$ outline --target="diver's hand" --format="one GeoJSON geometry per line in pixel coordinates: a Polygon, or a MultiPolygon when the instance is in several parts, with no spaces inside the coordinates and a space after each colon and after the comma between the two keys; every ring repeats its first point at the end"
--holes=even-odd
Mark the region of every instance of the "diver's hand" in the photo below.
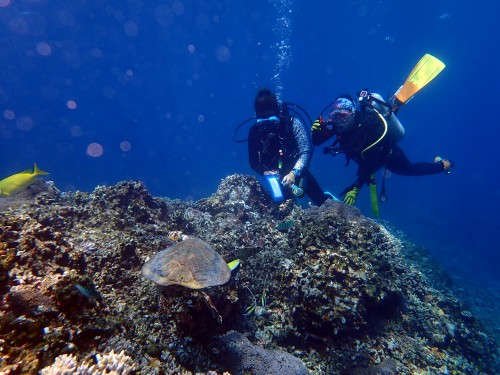
{"type": "Polygon", "coordinates": [[[349,191],[347,192],[344,198],[343,203],[350,205],[354,205],[356,202],[357,195],[359,191],[360,190],[356,187],[354,187],[349,191]]]}
{"type": "Polygon", "coordinates": [[[294,174],[293,171],[284,176],[282,180],[282,184],[286,186],[292,186],[295,182],[295,172],[294,174]]]}
{"type": "Polygon", "coordinates": [[[446,159],[439,157],[441,156],[436,156],[434,160],[434,162],[442,165],[443,167],[443,171],[446,173],[450,173],[450,172],[454,165],[453,161],[446,159]]]}

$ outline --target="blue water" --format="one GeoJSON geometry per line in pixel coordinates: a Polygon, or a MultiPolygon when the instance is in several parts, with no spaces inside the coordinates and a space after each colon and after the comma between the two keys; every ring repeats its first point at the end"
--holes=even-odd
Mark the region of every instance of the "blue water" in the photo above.
{"type": "MultiPolygon", "coordinates": [[[[235,126],[253,115],[253,99],[259,87],[269,87],[279,93],[282,99],[300,104],[314,117],[340,93],[354,93],[365,86],[386,96],[398,89],[416,62],[427,52],[446,62],[447,68],[405,107],[399,117],[407,131],[401,145],[413,161],[431,161],[437,154],[455,161],[454,173],[425,177],[391,176],[387,184],[389,202],[380,205],[381,217],[404,231],[413,241],[428,248],[456,279],[500,291],[498,217],[500,203],[498,91],[500,87],[498,18],[500,5],[498,1],[460,2],[450,0],[406,2],[392,0],[252,1],[166,1],[0,0],[0,119],[1,177],[24,170],[36,162],[62,190],[92,191],[95,186],[131,179],[143,180],[153,194],[196,201],[213,193],[223,177],[235,173],[252,173],[247,162],[246,144],[236,144],[230,139],[235,126]],[[102,146],[102,153],[89,156],[86,148],[94,142],[102,146]]],[[[344,158],[324,155],[317,149],[310,167],[324,188],[337,194],[354,180],[356,165],[344,166],[344,158]]],[[[369,216],[368,188],[361,191],[358,206],[369,216]]]]}

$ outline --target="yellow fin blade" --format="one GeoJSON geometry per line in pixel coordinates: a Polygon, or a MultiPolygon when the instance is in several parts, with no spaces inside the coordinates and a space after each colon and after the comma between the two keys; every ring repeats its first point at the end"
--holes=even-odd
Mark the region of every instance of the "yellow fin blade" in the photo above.
{"type": "Polygon", "coordinates": [[[447,66],[441,61],[435,57],[429,54],[425,54],[416,65],[411,72],[405,82],[396,93],[395,96],[400,102],[405,103],[414,95],[431,81],[447,66]]]}
{"type": "Polygon", "coordinates": [[[372,213],[374,217],[378,217],[379,216],[379,212],[378,201],[376,184],[375,179],[375,175],[371,174],[371,180],[369,185],[370,189],[370,193],[371,203],[372,213]]]}

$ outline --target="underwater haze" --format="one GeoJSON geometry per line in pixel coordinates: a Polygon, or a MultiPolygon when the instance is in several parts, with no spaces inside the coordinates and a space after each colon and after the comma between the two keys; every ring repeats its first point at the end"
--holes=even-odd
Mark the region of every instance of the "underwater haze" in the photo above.
{"type": "MultiPolygon", "coordinates": [[[[499,238],[500,186],[498,147],[500,123],[496,112],[500,83],[497,20],[500,13],[499,1],[458,2],[450,0],[407,2],[391,0],[254,1],[158,0],[91,1],[75,0],[0,0],[0,116],[1,178],[33,167],[34,161],[62,191],[91,191],[98,185],[109,185],[125,180],[142,180],[154,195],[193,201],[212,195],[223,177],[236,173],[253,174],[248,164],[246,143],[233,143],[231,136],[236,126],[253,116],[253,101],[258,88],[269,87],[284,100],[302,105],[313,119],[337,96],[367,88],[386,97],[397,91],[415,64],[427,52],[445,62],[446,69],[417,95],[398,115],[407,132],[400,144],[412,161],[432,161],[436,155],[455,161],[453,173],[422,177],[387,176],[388,201],[380,204],[380,218],[403,232],[414,242],[427,248],[466,290],[488,292],[489,303],[476,294],[476,306],[500,312],[499,238]]],[[[315,152],[310,167],[324,189],[337,194],[354,181],[356,165],[345,166],[345,157],[324,155],[319,147],[315,152]]],[[[358,206],[366,216],[371,215],[368,188],[361,189],[358,206]]],[[[245,138],[248,124],[237,133],[245,138]]]]}

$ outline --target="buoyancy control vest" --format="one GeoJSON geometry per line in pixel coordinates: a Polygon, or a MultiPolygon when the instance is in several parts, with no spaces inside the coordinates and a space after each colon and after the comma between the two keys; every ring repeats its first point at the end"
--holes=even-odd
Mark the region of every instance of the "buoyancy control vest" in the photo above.
{"type": "Polygon", "coordinates": [[[379,93],[369,93],[363,90],[360,94],[360,101],[365,104],[365,110],[369,113],[375,110],[381,114],[384,118],[387,123],[387,135],[393,143],[399,142],[404,136],[405,130],[396,115],[392,112],[391,107],[382,97],[379,93]]]}

